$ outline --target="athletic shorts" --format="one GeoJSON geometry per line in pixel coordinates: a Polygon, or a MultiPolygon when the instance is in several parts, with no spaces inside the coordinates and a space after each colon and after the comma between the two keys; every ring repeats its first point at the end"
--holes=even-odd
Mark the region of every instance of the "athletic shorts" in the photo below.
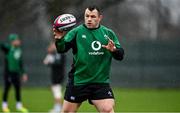
{"type": "Polygon", "coordinates": [[[109,99],[114,99],[114,95],[112,89],[111,89],[109,84],[88,84],[88,85],[72,86],[67,86],[66,89],[64,99],[67,101],[74,103],[82,103],[84,101],[88,100],[91,105],[92,103],[91,99],[92,100],[109,99]]]}

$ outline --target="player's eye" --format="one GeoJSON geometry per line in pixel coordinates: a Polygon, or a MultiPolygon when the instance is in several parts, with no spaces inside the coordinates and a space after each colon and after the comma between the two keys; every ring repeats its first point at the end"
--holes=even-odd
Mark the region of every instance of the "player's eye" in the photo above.
{"type": "Polygon", "coordinates": [[[89,16],[90,15],[86,15],[84,16],[88,18],[89,16]]]}
{"type": "Polygon", "coordinates": [[[91,18],[96,18],[96,16],[95,15],[91,15],[91,18]]]}

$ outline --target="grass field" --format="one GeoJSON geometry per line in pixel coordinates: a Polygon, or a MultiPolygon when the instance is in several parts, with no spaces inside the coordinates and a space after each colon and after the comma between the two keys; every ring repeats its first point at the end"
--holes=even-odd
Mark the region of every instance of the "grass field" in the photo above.
{"type": "MultiPolygon", "coordinates": [[[[115,109],[116,112],[180,112],[180,89],[163,89],[159,90],[155,89],[128,89],[114,88],[114,92],[116,100],[116,104],[115,109]]],[[[23,101],[26,107],[32,112],[48,112],[51,108],[53,105],[53,98],[51,94],[51,92],[49,88],[23,88],[22,91],[22,95],[23,101]]],[[[96,112],[95,108],[87,102],[84,102],[80,108],[79,111],[84,112],[96,112]]],[[[9,100],[8,100],[11,111],[15,111],[15,103],[14,92],[15,91],[11,90],[9,96],[9,100]]],[[[1,98],[2,96],[2,89],[1,87],[0,92],[1,98]]]]}

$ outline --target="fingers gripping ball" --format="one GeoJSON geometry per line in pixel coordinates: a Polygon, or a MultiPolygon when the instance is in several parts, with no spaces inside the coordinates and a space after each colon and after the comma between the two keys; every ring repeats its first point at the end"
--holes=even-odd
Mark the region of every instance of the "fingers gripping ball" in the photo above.
{"type": "Polygon", "coordinates": [[[72,29],[72,26],[73,28],[76,24],[76,20],[75,16],[74,16],[71,14],[61,14],[63,15],[59,15],[55,20],[53,26],[54,28],[60,31],[67,31],[71,29],[72,29]]]}

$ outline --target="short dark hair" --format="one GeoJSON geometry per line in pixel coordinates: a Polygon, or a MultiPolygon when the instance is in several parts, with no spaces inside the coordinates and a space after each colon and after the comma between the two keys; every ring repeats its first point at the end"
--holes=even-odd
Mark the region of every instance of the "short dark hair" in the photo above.
{"type": "Polygon", "coordinates": [[[99,13],[100,15],[101,13],[101,12],[98,6],[94,5],[90,5],[92,6],[88,6],[87,9],[90,9],[88,10],[92,11],[96,9],[99,13]]]}

